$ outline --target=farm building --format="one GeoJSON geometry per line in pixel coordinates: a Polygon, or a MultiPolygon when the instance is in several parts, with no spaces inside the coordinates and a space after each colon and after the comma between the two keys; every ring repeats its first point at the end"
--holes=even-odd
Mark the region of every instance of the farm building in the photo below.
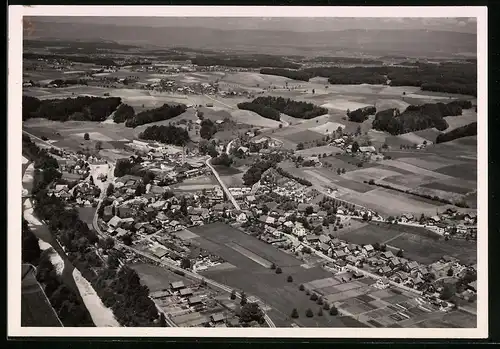
{"type": "Polygon", "coordinates": [[[172,282],[170,285],[173,290],[179,290],[185,287],[183,281],[175,281],[177,282],[172,282]]]}

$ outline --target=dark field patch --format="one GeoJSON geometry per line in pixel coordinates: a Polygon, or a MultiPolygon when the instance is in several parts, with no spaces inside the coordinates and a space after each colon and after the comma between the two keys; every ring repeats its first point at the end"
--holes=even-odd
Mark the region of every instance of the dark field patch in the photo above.
{"type": "Polygon", "coordinates": [[[194,283],[193,281],[187,278],[183,277],[168,270],[162,267],[144,263],[139,263],[130,265],[131,268],[135,270],[138,274],[140,278],[141,283],[149,288],[150,292],[154,292],[169,288],[171,283],[177,281],[183,281],[186,286],[194,283]]]}
{"type": "Polygon", "coordinates": [[[372,301],[376,299],[368,295],[364,294],[365,295],[361,295],[357,297],[357,299],[367,303],[372,301]]]}
{"type": "Polygon", "coordinates": [[[289,134],[282,135],[281,137],[293,142],[296,143],[303,142],[301,143],[313,142],[317,140],[320,140],[325,136],[321,134],[313,131],[307,130],[303,130],[305,131],[301,131],[289,134]]]}
{"type": "Polygon", "coordinates": [[[463,179],[477,181],[477,167],[472,163],[470,164],[460,164],[448,166],[435,170],[436,172],[454,177],[463,179]]]}
{"type": "Polygon", "coordinates": [[[360,193],[365,193],[374,189],[376,188],[367,184],[349,180],[342,179],[340,180],[333,185],[335,185],[359,192],[360,193]]]}
{"type": "Polygon", "coordinates": [[[369,323],[374,326],[378,328],[383,328],[384,326],[378,322],[372,319],[367,321],[369,322],[367,323],[369,323]]]}
{"type": "Polygon", "coordinates": [[[471,191],[470,189],[462,187],[455,186],[440,182],[433,182],[421,185],[421,187],[439,190],[456,193],[461,194],[466,194],[471,191]]]}
{"type": "Polygon", "coordinates": [[[223,166],[217,165],[219,166],[214,166],[214,167],[221,176],[223,175],[226,176],[233,175],[241,173],[242,172],[238,169],[233,167],[229,167],[223,166]]]}

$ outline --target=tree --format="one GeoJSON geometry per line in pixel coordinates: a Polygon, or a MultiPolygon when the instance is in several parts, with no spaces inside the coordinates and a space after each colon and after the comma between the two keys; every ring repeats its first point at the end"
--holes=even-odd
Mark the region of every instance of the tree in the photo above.
{"type": "Polygon", "coordinates": [[[287,278],[287,282],[293,282],[293,278],[290,274],[287,278]]]}
{"type": "Polygon", "coordinates": [[[184,269],[189,269],[191,266],[191,262],[189,258],[183,258],[181,261],[180,267],[184,269]]]}
{"type": "Polygon", "coordinates": [[[232,290],[230,295],[230,299],[233,300],[237,299],[236,298],[236,291],[234,290],[232,290]]]}
{"type": "Polygon", "coordinates": [[[341,175],[342,171],[339,167],[337,170],[337,174],[340,175],[341,175]]]}
{"type": "Polygon", "coordinates": [[[260,323],[262,323],[264,319],[264,314],[257,303],[247,303],[242,306],[242,307],[240,315],[240,321],[246,323],[253,322],[251,321],[256,321],[260,323]]]}
{"type": "Polygon", "coordinates": [[[342,174],[345,174],[346,172],[345,168],[341,168],[343,169],[341,170],[342,174]]]}
{"type": "Polygon", "coordinates": [[[318,297],[317,304],[319,305],[323,305],[323,301],[324,302],[322,297],[318,297]]]}
{"type": "Polygon", "coordinates": [[[201,137],[208,140],[212,138],[212,137],[217,131],[216,125],[214,124],[212,120],[208,119],[204,119],[201,123],[200,134],[201,137]]]}
{"type": "Polygon", "coordinates": [[[113,194],[114,190],[114,185],[111,183],[110,183],[107,188],[106,191],[106,196],[111,196],[113,194]]]}
{"type": "Polygon", "coordinates": [[[275,270],[277,268],[275,263],[272,263],[270,267],[270,269],[275,270]]]}
{"type": "Polygon", "coordinates": [[[403,256],[403,250],[401,249],[400,248],[396,254],[397,257],[402,258],[403,256]]]}
{"type": "Polygon", "coordinates": [[[329,312],[330,315],[334,316],[338,315],[338,311],[336,307],[332,305],[329,312]]]}
{"type": "Polygon", "coordinates": [[[301,291],[304,291],[305,287],[302,283],[299,287],[300,292],[301,291]]]}
{"type": "Polygon", "coordinates": [[[246,292],[241,292],[240,299],[241,297],[240,305],[242,305],[242,306],[246,304],[247,304],[247,297],[245,293],[246,292]]]}
{"type": "Polygon", "coordinates": [[[36,265],[37,264],[41,254],[41,251],[39,245],[38,238],[34,235],[29,227],[27,222],[23,217],[22,226],[22,262],[28,263],[36,265]]]}
{"type": "Polygon", "coordinates": [[[135,196],[141,196],[141,195],[145,194],[146,190],[145,185],[142,183],[140,183],[136,188],[135,192],[135,196]]]}
{"type": "Polygon", "coordinates": [[[298,318],[299,316],[299,314],[296,308],[293,308],[291,315],[292,318],[298,318]]]}
{"type": "Polygon", "coordinates": [[[305,313],[307,317],[311,318],[311,317],[315,316],[314,315],[313,311],[309,308],[310,309],[307,309],[306,313],[305,313]]]}
{"type": "Polygon", "coordinates": [[[282,269],[279,267],[277,267],[275,272],[277,273],[275,274],[281,274],[282,273],[282,269]]]}
{"type": "Polygon", "coordinates": [[[318,297],[316,293],[314,293],[310,296],[310,300],[315,301],[317,301],[318,297]]]}
{"type": "Polygon", "coordinates": [[[85,133],[84,136],[84,140],[89,140],[90,138],[89,134],[87,133],[85,133]]]}
{"type": "Polygon", "coordinates": [[[305,212],[307,215],[311,215],[314,211],[314,208],[311,206],[307,206],[305,210],[305,212]]]}
{"type": "Polygon", "coordinates": [[[440,294],[440,298],[443,300],[448,300],[452,298],[455,294],[456,290],[454,285],[446,283],[447,284],[444,284],[443,288],[440,294]]]}
{"type": "Polygon", "coordinates": [[[451,277],[451,275],[452,277],[454,273],[453,272],[452,268],[449,268],[447,272],[447,276],[451,277]]]}
{"type": "Polygon", "coordinates": [[[323,309],[325,310],[329,310],[330,308],[329,304],[325,302],[323,305],[323,309]]]}
{"type": "Polygon", "coordinates": [[[354,153],[358,152],[359,148],[359,144],[355,141],[352,144],[352,153],[354,153]]]}
{"type": "Polygon", "coordinates": [[[317,314],[319,316],[323,316],[323,309],[320,307],[317,314]]]}
{"type": "Polygon", "coordinates": [[[304,148],[304,144],[301,142],[299,142],[296,147],[296,150],[303,150],[304,148]]]}

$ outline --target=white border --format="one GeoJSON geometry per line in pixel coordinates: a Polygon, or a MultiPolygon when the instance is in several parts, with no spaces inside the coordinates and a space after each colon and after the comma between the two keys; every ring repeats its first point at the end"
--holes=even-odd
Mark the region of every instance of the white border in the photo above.
{"type": "Polygon", "coordinates": [[[147,337],[264,337],[273,338],[288,337],[299,338],[303,337],[314,338],[486,338],[488,334],[488,207],[487,104],[487,7],[266,7],[148,6],[9,6],[8,55],[9,62],[8,77],[8,201],[9,205],[8,220],[8,272],[8,336],[44,336],[147,337]],[[102,16],[107,16],[156,17],[264,17],[311,17],[444,17],[477,17],[478,104],[478,187],[478,281],[478,306],[477,329],[467,329],[365,328],[361,329],[347,328],[279,328],[267,329],[245,328],[67,328],[50,329],[44,328],[21,328],[20,323],[21,268],[20,264],[21,192],[21,138],[22,120],[21,116],[22,78],[22,16],[102,16]]]}

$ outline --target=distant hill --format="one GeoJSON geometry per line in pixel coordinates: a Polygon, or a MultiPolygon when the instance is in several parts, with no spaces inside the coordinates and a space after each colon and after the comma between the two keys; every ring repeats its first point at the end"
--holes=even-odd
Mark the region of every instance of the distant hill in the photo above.
{"type": "Polygon", "coordinates": [[[476,34],[441,31],[413,30],[364,30],[354,29],[338,31],[300,32],[248,29],[244,30],[229,30],[192,27],[144,27],[73,23],[51,23],[38,19],[33,19],[34,29],[29,39],[49,39],[112,40],[120,43],[150,45],[168,47],[181,46],[202,49],[224,49],[283,54],[302,54],[307,55],[341,51],[370,53],[376,55],[448,56],[459,54],[474,54],[476,50],[476,34]]]}

